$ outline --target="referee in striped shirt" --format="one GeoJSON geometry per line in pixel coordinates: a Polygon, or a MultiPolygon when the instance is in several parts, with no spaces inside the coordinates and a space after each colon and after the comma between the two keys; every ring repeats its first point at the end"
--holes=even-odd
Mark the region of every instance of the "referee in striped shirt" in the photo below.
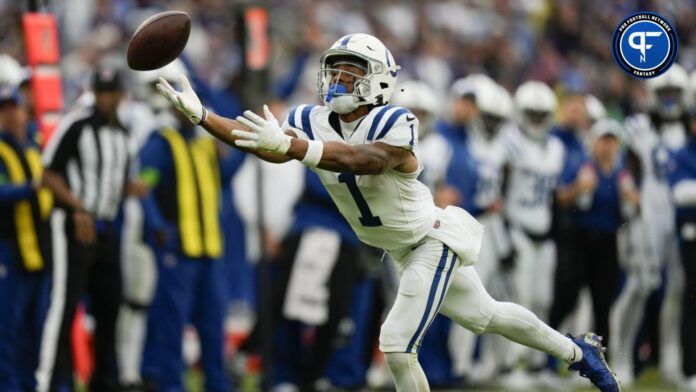
{"type": "Polygon", "coordinates": [[[51,224],[54,252],[54,273],[50,307],[45,321],[37,380],[38,391],[72,389],[73,370],[70,340],[71,326],[77,306],[86,292],[89,298],[89,309],[96,322],[94,338],[95,366],[90,383],[90,391],[116,391],[117,384],[115,372],[115,325],[121,298],[121,275],[117,234],[114,224],[123,196],[128,171],[127,132],[117,119],[117,109],[122,96],[121,76],[116,70],[104,68],[96,71],[93,78],[94,104],[77,110],[67,115],[45,148],[42,159],[45,169],[44,183],[54,192],[57,208],[52,217],[51,224]]]}

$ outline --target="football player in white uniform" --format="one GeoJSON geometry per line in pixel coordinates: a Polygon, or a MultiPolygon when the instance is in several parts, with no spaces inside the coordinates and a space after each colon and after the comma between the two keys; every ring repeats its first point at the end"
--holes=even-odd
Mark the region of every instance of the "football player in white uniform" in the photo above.
{"type": "MultiPolygon", "coordinates": [[[[549,86],[539,81],[528,81],[519,86],[514,95],[516,119],[503,129],[503,141],[508,154],[504,212],[509,225],[510,235],[516,255],[512,278],[514,289],[514,298],[523,306],[531,310],[543,320],[547,321],[553,295],[553,277],[556,260],[556,247],[551,235],[553,193],[563,168],[565,150],[561,141],[550,133],[557,104],[555,95],[549,86]]],[[[508,361],[510,366],[519,360],[525,360],[528,369],[541,369],[545,362],[545,356],[513,345],[508,361]]],[[[520,372],[510,375],[512,381],[521,376],[520,382],[531,381],[520,372]]]]}
{"type": "Polygon", "coordinates": [[[532,310],[543,319],[547,318],[552,296],[552,280],[555,262],[555,246],[550,234],[551,229],[553,192],[562,169],[564,160],[564,147],[560,140],[549,134],[557,103],[554,93],[546,84],[536,81],[530,81],[521,85],[515,93],[514,99],[518,118],[516,123],[505,129],[505,145],[508,150],[510,170],[506,192],[505,213],[509,221],[512,240],[517,254],[514,277],[519,302],[532,310]]]}
{"type": "Polygon", "coordinates": [[[512,340],[556,356],[587,377],[603,391],[619,391],[619,383],[604,361],[600,339],[591,333],[574,338],[566,337],[547,326],[532,313],[519,305],[495,301],[486,291],[472,265],[477,259],[483,228],[468,213],[456,207],[436,208],[428,188],[417,180],[421,167],[416,151],[418,140],[418,120],[406,109],[387,105],[395,88],[398,66],[388,49],[375,37],[365,34],[350,34],[336,41],[320,58],[321,68],[318,79],[318,92],[326,105],[302,105],[293,109],[282,126],[265,107],[265,119],[248,110],[234,121],[206,111],[185,77],[181,77],[182,91],[175,90],[163,79],[159,85],[161,92],[196,124],[200,124],[217,138],[269,161],[280,162],[296,159],[315,170],[332,198],[361,241],[386,250],[399,265],[401,277],[396,300],[381,329],[380,344],[399,391],[429,391],[429,386],[417,359],[419,343],[436,313],[440,312],[476,333],[498,333],[512,340]]]}
{"type": "Polygon", "coordinates": [[[611,346],[616,349],[612,356],[612,362],[621,376],[630,384],[633,380],[632,349],[643,316],[642,311],[648,296],[659,283],[661,269],[665,268],[666,273],[665,292],[660,317],[660,373],[665,382],[676,384],[681,381],[681,361],[679,336],[680,298],[684,283],[674,225],[674,208],[666,176],[671,154],[685,145],[688,126],[688,110],[691,99],[688,74],[680,65],[675,64],[662,75],[646,81],[650,108],[648,113],[637,114],[627,119],[625,125],[629,147],[640,172],[641,226],[632,240],[633,248],[642,250],[632,258],[638,262],[628,263],[626,283],[614,307],[610,324],[612,339],[611,346]]]}

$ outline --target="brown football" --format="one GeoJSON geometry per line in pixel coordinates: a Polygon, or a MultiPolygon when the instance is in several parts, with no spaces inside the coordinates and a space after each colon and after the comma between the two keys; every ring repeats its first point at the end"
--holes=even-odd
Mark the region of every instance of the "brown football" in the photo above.
{"type": "Polygon", "coordinates": [[[143,22],[135,31],[130,41],[127,53],[127,62],[130,69],[141,71],[158,69],[168,64],[178,57],[185,47],[190,33],[191,25],[190,18],[187,13],[179,11],[168,11],[154,15],[143,22]]]}

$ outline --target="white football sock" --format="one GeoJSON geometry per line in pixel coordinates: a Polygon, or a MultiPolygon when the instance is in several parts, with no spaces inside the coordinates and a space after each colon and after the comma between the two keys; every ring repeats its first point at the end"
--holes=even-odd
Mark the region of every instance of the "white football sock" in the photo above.
{"type": "Polygon", "coordinates": [[[569,364],[580,361],[582,357],[582,350],[572,340],[551,328],[530,311],[519,305],[507,302],[498,302],[495,311],[485,332],[499,334],[514,342],[545,352],[558,358],[569,364]]]}
{"type": "Polygon", "coordinates": [[[397,392],[429,392],[430,390],[426,377],[417,359],[417,354],[405,353],[385,353],[385,358],[390,370],[395,383],[397,392]]]}
{"type": "Polygon", "coordinates": [[[117,339],[116,344],[119,373],[120,382],[125,384],[141,382],[140,371],[141,361],[145,338],[147,318],[147,314],[145,310],[139,309],[134,309],[127,304],[123,304],[120,309],[117,325],[117,339]]]}

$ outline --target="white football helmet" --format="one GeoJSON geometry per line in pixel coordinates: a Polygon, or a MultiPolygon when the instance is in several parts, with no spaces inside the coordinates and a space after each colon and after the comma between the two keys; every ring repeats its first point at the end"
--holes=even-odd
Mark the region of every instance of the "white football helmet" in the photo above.
{"type": "Polygon", "coordinates": [[[160,76],[171,84],[179,84],[179,74],[187,74],[186,68],[181,60],[175,59],[174,61],[159,69],[148,71],[134,71],[137,84],[134,90],[136,97],[148,103],[152,109],[159,112],[169,108],[169,104],[164,96],[158,93],[154,86],[160,76]]]}
{"type": "Polygon", "coordinates": [[[431,131],[434,125],[435,118],[438,116],[440,108],[440,102],[434,90],[425,82],[412,80],[407,80],[402,82],[399,82],[392,98],[391,103],[395,105],[404,107],[412,111],[419,119],[419,134],[421,137],[431,131]]]}
{"type": "Polygon", "coordinates": [[[646,85],[650,110],[655,112],[663,118],[667,120],[675,120],[681,117],[689,108],[691,101],[691,95],[690,80],[689,76],[681,65],[674,63],[668,71],[661,75],[646,81],[646,85]]]}
{"type": "Polygon", "coordinates": [[[513,106],[512,97],[504,87],[493,82],[494,83],[481,83],[475,94],[476,105],[477,105],[482,128],[485,132],[485,137],[492,138],[497,135],[502,125],[512,117],[513,113],[513,106]]]}
{"type": "Polygon", "coordinates": [[[6,54],[0,54],[0,87],[16,88],[22,81],[26,77],[26,73],[23,67],[19,63],[18,61],[11,56],[6,54]]]}
{"type": "Polygon", "coordinates": [[[595,123],[600,120],[606,118],[606,110],[602,102],[595,96],[591,94],[586,94],[585,101],[586,109],[588,116],[592,123],[595,123]]]}
{"type": "Polygon", "coordinates": [[[400,68],[396,63],[391,53],[380,40],[370,34],[350,34],[340,38],[329,49],[322,53],[320,60],[321,68],[318,75],[317,92],[325,103],[334,111],[338,113],[348,113],[364,105],[384,105],[389,103],[396,87],[397,73],[400,68]],[[363,76],[357,75],[335,68],[335,63],[342,60],[357,61],[365,67],[367,73],[363,76]],[[344,86],[332,81],[337,80],[340,73],[349,74],[355,78],[354,91],[346,94],[344,86]]]}
{"type": "Polygon", "coordinates": [[[529,137],[539,140],[545,139],[550,130],[553,120],[554,113],[557,107],[557,100],[553,91],[549,86],[542,82],[536,81],[527,81],[518,87],[514,96],[514,100],[518,121],[521,128],[529,137]]]}

